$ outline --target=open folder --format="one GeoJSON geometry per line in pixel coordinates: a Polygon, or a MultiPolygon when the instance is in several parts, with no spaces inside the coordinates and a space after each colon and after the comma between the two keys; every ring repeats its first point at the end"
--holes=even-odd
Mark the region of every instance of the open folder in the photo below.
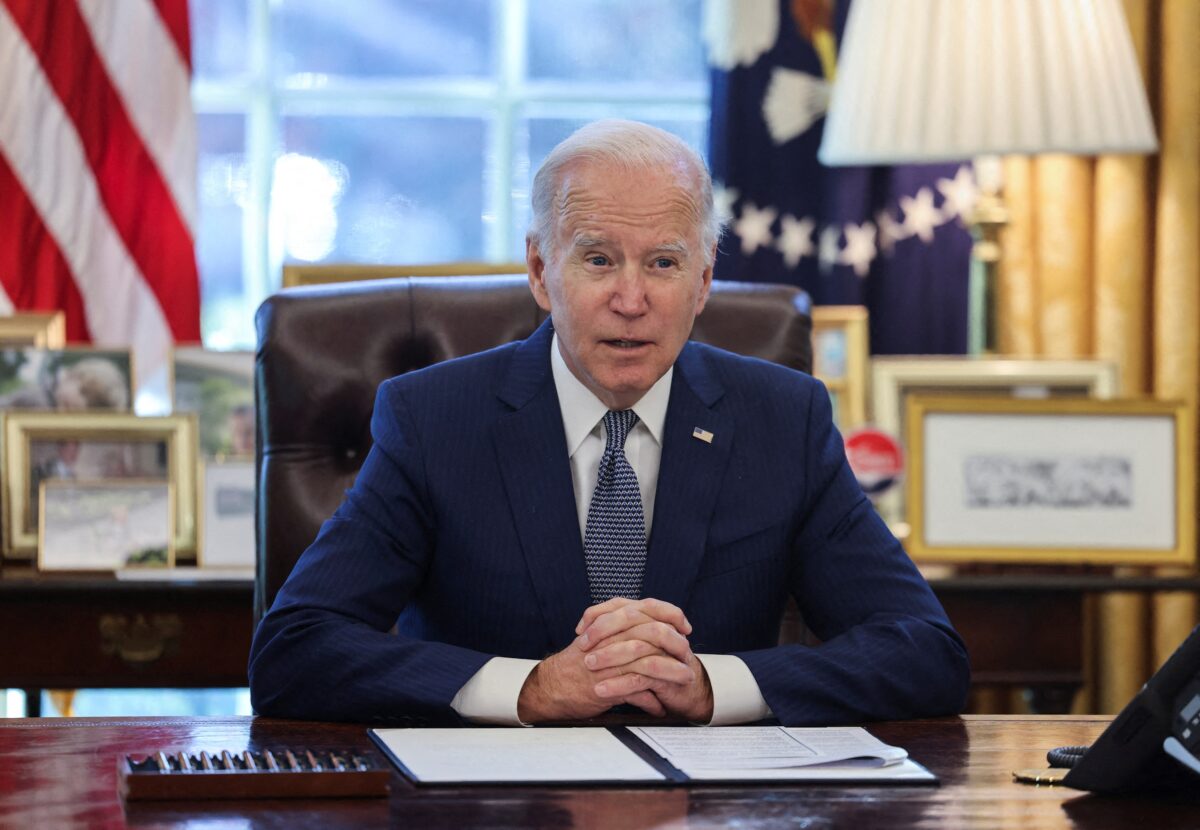
{"type": "Polygon", "coordinates": [[[369,734],[399,769],[416,784],[670,784],[783,781],[937,783],[937,777],[908,757],[904,749],[884,744],[862,728],[710,727],[581,727],[557,728],[372,729],[369,734]]]}

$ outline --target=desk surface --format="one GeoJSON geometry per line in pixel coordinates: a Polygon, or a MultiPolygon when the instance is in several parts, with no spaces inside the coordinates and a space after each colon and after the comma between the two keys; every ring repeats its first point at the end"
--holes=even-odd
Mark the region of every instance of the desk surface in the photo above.
{"type": "Polygon", "coordinates": [[[815,827],[1042,828],[1195,827],[1200,818],[1200,796],[1142,799],[1098,797],[1058,788],[1041,788],[1011,783],[1012,769],[1043,766],[1046,748],[1094,741],[1108,721],[1094,717],[971,716],[956,718],[871,725],[870,730],[887,742],[898,744],[941,777],[942,786],[829,786],[825,785],[697,786],[686,788],[415,788],[396,773],[389,799],[159,803],[123,804],[116,790],[117,758],[153,750],[256,749],[302,744],[317,748],[368,747],[364,727],[244,718],[200,718],[33,720],[0,721],[0,825],[28,827],[105,827],[114,826],[235,828],[312,827],[327,830],[344,827],[635,828],[815,827]]]}

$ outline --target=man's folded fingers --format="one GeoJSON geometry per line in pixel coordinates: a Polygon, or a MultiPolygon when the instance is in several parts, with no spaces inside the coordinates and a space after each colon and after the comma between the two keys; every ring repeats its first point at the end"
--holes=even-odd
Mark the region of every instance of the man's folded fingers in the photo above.
{"type": "Polygon", "coordinates": [[[653,598],[647,598],[639,601],[639,611],[654,619],[669,624],[685,635],[690,634],[692,628],[684,613],[679,607],[665,601],[653,598]]]}
{"type": "Polygon", "coordinates": [[[611,615],[616,616],[608,622],[613,625],[619,625],[622,621],[628,625],[635,624],[645,617],[669,624],[685,635],[690,634],[692,629],[690,623],[680,608],[668,602],[653,598],[634,600],[620,597],[616,597],[586,609],[575,629],[577,635],[582,634],[598,621],[611,615]]]}
{"type": "Polygon", "coordinates": [[[659,654],[641,658],[628,665],[630,669],[649,678],[683,685],[691,683],[695,678],[695,673],[691,667],[673,657],[659,654]]]}
{"type": "Polygon", "coordinates": [[[675,628],[665,623],[655,621],[641,624],[629,630],[629,634],[637,639],[650,643],[668,654],[685,663],[689,660],[692,654],[691,646],[687,638],[675,628]]]}
{"type": "Polygon", "coordinates": [[[618,635],[585,656],[584,662],[588,669],[595,671],[624,666],[644,657],[664,653],[660,647],[644,639],[638,638],[623,639],[622,635],[618,635]]]}
{"type": "Polygon", "coordinates": [[[574,630],[577,635],[582,634],[598,617],[627,605],[633,604],[637,601],[622,597],[614,597],[602,603],[588,607],[574,630]]]}
{"type": "MultiPolygon", "coordinates": [[[[660,651],[686,663],[692,655],[690,644],[687,639],[675,629],[667,624],[655,621],[647,621],[616,633],[609,637],[594,643],[588,651],[593,654],[620,644],[635,642],[643,642],[651,648],[633,654],[628,647],[616,653],[621,656],[637,657],[660,651]]],[[[587,662],[588,668],[599,668],[605,665],[619,665],[610,658],[605,662],[587,662]]]]}
{"type": "Polygon", "coordinates": [[[695,680],[695,674],[689,666],[665,655],[651,655],[628,664],[626,673],[604,679],[595,685],[594,690],[596,695],[603,698],[623,697],[649,689],[657,683],[667,683],[685,686],[695,680]]]}
{"type": "Polygon", "coordinates": [[[628,703],[641,709],[652,716],[661,717],[665,716],[667,712],[665,707],[653,692],[647,691],[643,691],[628,696],[624,698],[624,702],[628,703]]]}
{"type": "Polygon", "coordinates": [[[591,650],[609,638],[623,633],[641,629],[642,626],[653,626],[663,633],[651,640],[675,654],[687,641],[684,632],[675,624],[646,614],[642,608],[632,604],[620,607],[599,616],[584,630],[578,640],[579,647],[585,651],[591,650]]]}
{"type": "Polygon", "coordinates": [[[648,689],[653,681],[650,677],[635,673],[627,673],[608,678],[595,684],[594,691],[597,697],[604,699],[625,698],[648,689]]]}

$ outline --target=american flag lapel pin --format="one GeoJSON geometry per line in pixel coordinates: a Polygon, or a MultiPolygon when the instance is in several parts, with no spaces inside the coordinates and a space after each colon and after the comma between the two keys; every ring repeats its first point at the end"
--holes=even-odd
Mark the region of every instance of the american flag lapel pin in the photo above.
{"type": "Polygon", "coordinates": [[[706,443],[711,444],[714,437],[713,433],[698,426],[693,429],[693,437],[706,443]]]}

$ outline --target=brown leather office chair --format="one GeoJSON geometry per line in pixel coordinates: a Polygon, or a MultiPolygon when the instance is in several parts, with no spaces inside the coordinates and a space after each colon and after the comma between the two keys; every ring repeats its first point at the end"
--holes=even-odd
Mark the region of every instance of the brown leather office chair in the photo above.
{"type": "MultiPolygon", "coordinates": [[[[257,551],[255,618],[264,614],[301,553],[314,540],[322,522],[334,512],[353,481],[371,445],[369,424],[377,386],[388,377],[527,337],[546,317],[531,297],[526,276],[414,277],[292,288],[268,298],[256,313],[258,341],[256,376],[258,454],[256,523],[257,551]]],[[[696,321],[692,339],[810,372],[811,365],[811,309],[808,295],[790,286],[715,282],[706,309],[696,321]]]]}

